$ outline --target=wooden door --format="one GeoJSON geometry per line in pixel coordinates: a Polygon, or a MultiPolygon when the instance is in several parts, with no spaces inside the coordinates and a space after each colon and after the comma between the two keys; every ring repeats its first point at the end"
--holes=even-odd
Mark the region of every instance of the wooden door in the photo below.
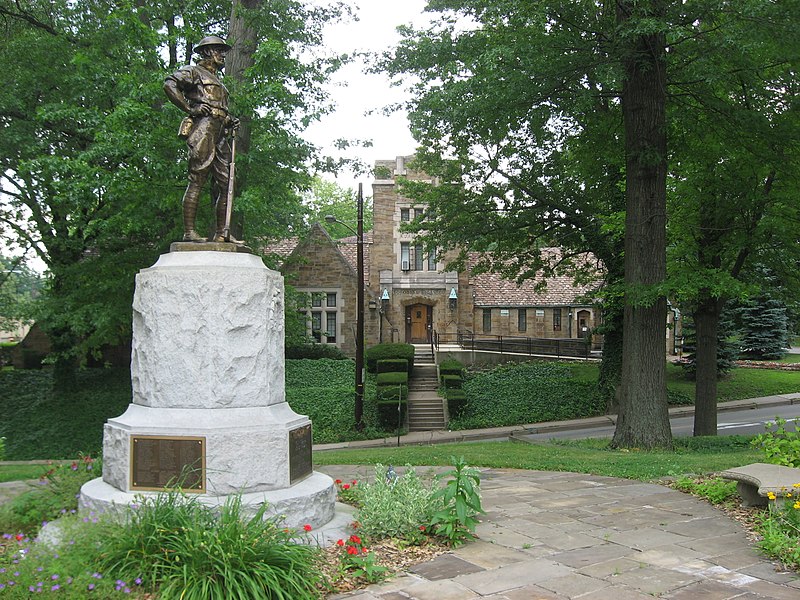
{"type": "Polygon", "coordinates": [[[431,307],[423,304],[415,304],[406,308],[407,337],[408,343],[427,343],[429,340],[429,325],[431,322],[431,307]]]}

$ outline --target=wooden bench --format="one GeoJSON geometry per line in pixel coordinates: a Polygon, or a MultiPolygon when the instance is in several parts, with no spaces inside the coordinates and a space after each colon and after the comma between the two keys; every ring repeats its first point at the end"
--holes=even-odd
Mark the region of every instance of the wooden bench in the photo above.
{"type": "Polygon", "coordinates": [[[755,463],[745,466],[729,469],[719,473],[720,477],[737,481],[737,490],[742,498],[742,507],[767,505],[768,495],[771,491],[778,498],[783,497],[787,491],[795,493],[799,490],[793,489],[794,484],[800,483],[800,469],[767,463],[755,463]]]}

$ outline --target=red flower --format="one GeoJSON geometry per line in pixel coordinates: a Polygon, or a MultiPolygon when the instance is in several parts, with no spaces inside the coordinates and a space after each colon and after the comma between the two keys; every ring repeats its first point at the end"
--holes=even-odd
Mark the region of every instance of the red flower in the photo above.
{"type": "Polygon", "coordinates": [[[358,481],[357,483],[357,480],[352,480],[351,484],[354,486],[357,485],[358,481]]]}
{"type": "Polygon", "coordinates": [[[368,551],[366,547],[362,547],[362,554],[366,554],[368,551]]]}
{"type": "Polygon", "coordinates": [[[420,525],[422,526],[419,526],[419,530],[422,532],[425,532],[426,528],[424,525],[420,525]]]}
{"type": "Polygon", "coordinates": [[[361,538],[356,535],[351,535],[349,539],[350,542],[356,544],[360,544],[361,542],[361,538]]]}
{"type": "Polygon", "coordinates": [[[358,549],[353,546],[348,546],[347,549],[347,553],[350,555],[357,555],[358,553],[358,549]]]}
{"type": "Polygon", "coordinates": [[[344,541],[342,539],[338,539],[340,540],[337,540],[336,545],[341,547],[344,546],[344,541]]]}
{"type": "Polygon", "coordinates": [[[312,526],[309,524],[305,524],[303,527],[304,531],[308,532],[312,530],[312,526]]]}
{"type": "Polygon", "coordinates": [[[336,479],[335,482],[336,485],[340,485],[342,482],[342,480],[340,479],[336,479]]]}
{"type": "Polygon", "coordinates": [[[344,490],[348,490],[350,487],[350,485],[348,484],[344,484],[343,486],[342,484],[342,489],[344,490]]]}
{"type": "Polygon", "coordinates": [[[17,534],[16,533],[15,538],[17,541],[21,541],[26,537],[22,534],[17,534]]]}

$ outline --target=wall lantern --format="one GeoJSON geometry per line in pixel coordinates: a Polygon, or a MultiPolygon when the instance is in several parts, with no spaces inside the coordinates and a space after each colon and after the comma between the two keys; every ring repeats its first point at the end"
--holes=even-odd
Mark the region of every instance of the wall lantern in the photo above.
{"type": "Polygon", "coordinates": [[[389,302],[390,298],[389,293],[387,288],[384,288],[381,297],[381,308],[384,313],[388,311],[389,302]]]}
{"type": "Polygon", "coordinates": [[[456,289],[453,287],[450,292],[449,297],[449,307],[451,311],[455,311],[457,306],[457,296],[456,289]]]}

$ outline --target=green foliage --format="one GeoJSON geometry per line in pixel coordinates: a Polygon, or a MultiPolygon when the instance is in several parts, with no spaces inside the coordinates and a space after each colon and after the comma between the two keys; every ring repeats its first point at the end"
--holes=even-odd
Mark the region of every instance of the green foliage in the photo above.
{"type": "Polygon", "coordinates": [[[438,476],[437,481],[449,477],[443,489],[437,490],[432,498],[441,502],[442,508],[435,513],[431,521],[435,534],[445,538],[449,544],[455,547],[475,538],[475,528],[478,522],[476,515],[484,512],[481,506],[480,493],[480,475],[477,469],[468,466],[462,457],[456,458],[451,456],[451,461],[455,468],[438,476]]]}
{"type": "MultiPolygon", "coordinates": [[[[334,240],[350,237],[354,234],[342,222],[354,228],[357,221],[357,211],[356,192],[351,188],[344,189],[336,183],[315,176],[311,183],[310,189],[303,194],[304,204],[309,213],[307,222],[309,226],[315,222],[319,223],[334,240]],[[336,217],[337,222],[329,223],[325,220],[328,215],[336,217]]],[[[371,231],[373,227],[372,222],[373,215],[371,198],[365,198],[363,214],[364,222],[364,231],[371,231]]]]}
{"type": "Polygon", "coordinates": [[[378,416],[380,427],[387,432],[396,432],[403,429],[406,419],[408,409],[408,405],[405,399],[398,400],[397,392],[394,398],[390,393],[392,388],[383,388],[382,394],[379,398],[378,409],[378,416]]]}
{"type": "Polygon", "coordinates": [[[349,357],[337,347],[329,344],[309,343],[309,344],[289,346],[285,347],[285,358],[288,360],[313,359],[349,360],[349,357]]]}
{"type": "Polygon", "coordinates": [[[47,469],[43,468],[39,481],[28,491],[14,498],[9,502],[0,506],[0,532],[35,532],[46,522],[53,520],[77,509],[77,499],[81,486],[88,481],[101,475],[101,467],[99,463],[88,456],[69,463],[58,463],[47,469]]]}
{"type": "Polygon", "coordinates": [[[0,461],[4,461],[5,459],[5,442],[6,438],[2,436],[0,436],[0,461]]]}
{"type": "Polygon", "coordinates": [[[670,406],[690,406],[694,404],[694,398],[687,393],[680,390],[668,389],[667,392],[667,401],[670,406]]]}
{"type": "Polygon", "coordinates": [[[465,392],[460,389],[447,389],[445,392],[445,397],[447,401],[448,409],[448,413],[451,419],[459,419],[462,415],[467,403],[467,397],[465,392]]]}
{"type": "Polygon", "coordinates": [[[357,516],[362,534],[372,540],[387,538],[400,538],[411,543],[420,542],[424,537],[424,528],[430,521],[439,505],[435,499],[431,487],[423,482],[412,467],[408,466],[402,475],[394,477],[387,475],[389,469],[378,463],[375,467],[375,482],[358,485],[356,489],[360,507],[357,516]]]}
{"type": "Polygon", "coordinates": [[[461,374],[441,374],[441,379],[443,387],[447,390],[456,389],[462,389],[464,380],[461,374]]]}
{"type": "Polygon", "coordinates": [[[389,359],[404,359],[408,361],[408,373],[410,377],[413,370],[414,358],[414,349],[413,345],[400,343],[386,343],[373,346],[367,349],[365,353],[365,359],[367,371],[373,373],[377,373],[377,361],[389,359]]]}
{"type": "MultiPolygon", "coordinates": [[[[43,281],[39,274],[27,267],[24,254],[14,259],[8,258],[0,254],[0,330],[13,331],[23,322],[28,321],[32,313],[33,303],[41,290],[43,281]]],[[[1,347],[0,349],[0,367],[5,363],[1,347]]]]}
{"type": "Polygon", "coordinates": [[[774,422],[765,423],[766,432],[758,435],[752,442],[753,446],[762,450],[765,456],[766,462],[790,467],[800,467],[800,431],[797,427],[797,422],[793,423],[794,431],[786,429],[787,421],[777,416],[774,422]]]}
{"type": "Polygon", "coordinates": [[[780,359],[785,355],[788,344],[788,322],[786,308],[781,302],[767,297],[761,297],[741,307],[739,312],[742,328],[742,337],[740,342],[744,356],[759,359],[780,359]]]}
{"type": "MultiPolygon", "coordinates": [[[[717,374],[719,378],[736,368],[736,363],[739,353],[739,343],[735,338],[736,332],[730,309],[723,309],[718,322],[717,341],[717,374]]],[[[682,332],[684,338],[683,349],[683,360],[680,364],[689,378],[694,379],[696,371],[696,329],[694,325],[694,320],[689,313],[683,313],[682,332]]]]}
{"type": "Polygon", "coordinates": [[[230,496],[219,511],[201,504],[197,497],[172,492],[144,498],[124,525],[109,524],[100,555],[100,567],[128,581],[141,576],[162,599],[259,598],[280,600],[313,599],[319,596],[316,587],[321,581],[318,565],[319,552],[315,547],[291,541],[292,532],[285,529],[278,519],[264,517],[267,505],[263,503],[253,515],[245,514],[240,496],[230,496]]]}
{"type": "Polygon", "coordinates": [[[584,417],[601,414],[605,406],[597,395],[597,384],[574,380],[568,366],[553,362],[531,362],[504,365],[487,372],[481,372],[468,376],[463,387],[468,401],[460,417],[450,421],[451,429],[465,429],[491,427],[584,417]]]}
{"type": "Polygon", "coordinates": [[[737,498],[738,494],[735,481],[725,480],[719,477],[704,478],[700,478],[683,475],[678,477],[674,483],[674,487],[682,491],[687,492],[705,499],[714,504],[719,504],[737,498]]]}
{"type": "Polygon", "coordinates": [[[381,372],[377,374],[376,382],[379,387],[384,386],[400,386],[402,385],[407,387],[408,383],[408,373],[405,371],[401,372],[393,371],[381,372]]]}
{"type": "Polygon", "coordinates": [[[463,375],[464,369],[464,365],[459,361],[455,359],[449,359],[442,360],[439,364],[439,375],[463,375]]]}
{"type": "Polygon", "coordinates": [[[376,583],[384,579],[389,572],[388,568],[378,565],[375,561],[375,557],[374,553],[369,552],[359,536],[354,534],[349,537],[346,541],[341,539],[337,541],[337,545],[340,549],[340,556],[341,568],[352,576],[358,578],[362,578],[368,583],[376,583]]]}
{"type": "Polygon", "coordinates": [[[776,558],[788,569],[800,569],[800,499],[800,481],[791,490],[787,490],[783,497],[778,498],[770,504],[768,512],[762,514],[756,523],[756,529],[762,538],[757,545],[769,556],[776,558]]]}
{"type": "MultiPolygon", "coordinates": [[[[377,373],[379,374],[391,372],[401,372],[405,374],[406,382],[408,378],[408,361],[405,359],[382,359],[377,361],[377,373]]],[[[380,375],[378,381],[380,385],[380,375]]]]}

